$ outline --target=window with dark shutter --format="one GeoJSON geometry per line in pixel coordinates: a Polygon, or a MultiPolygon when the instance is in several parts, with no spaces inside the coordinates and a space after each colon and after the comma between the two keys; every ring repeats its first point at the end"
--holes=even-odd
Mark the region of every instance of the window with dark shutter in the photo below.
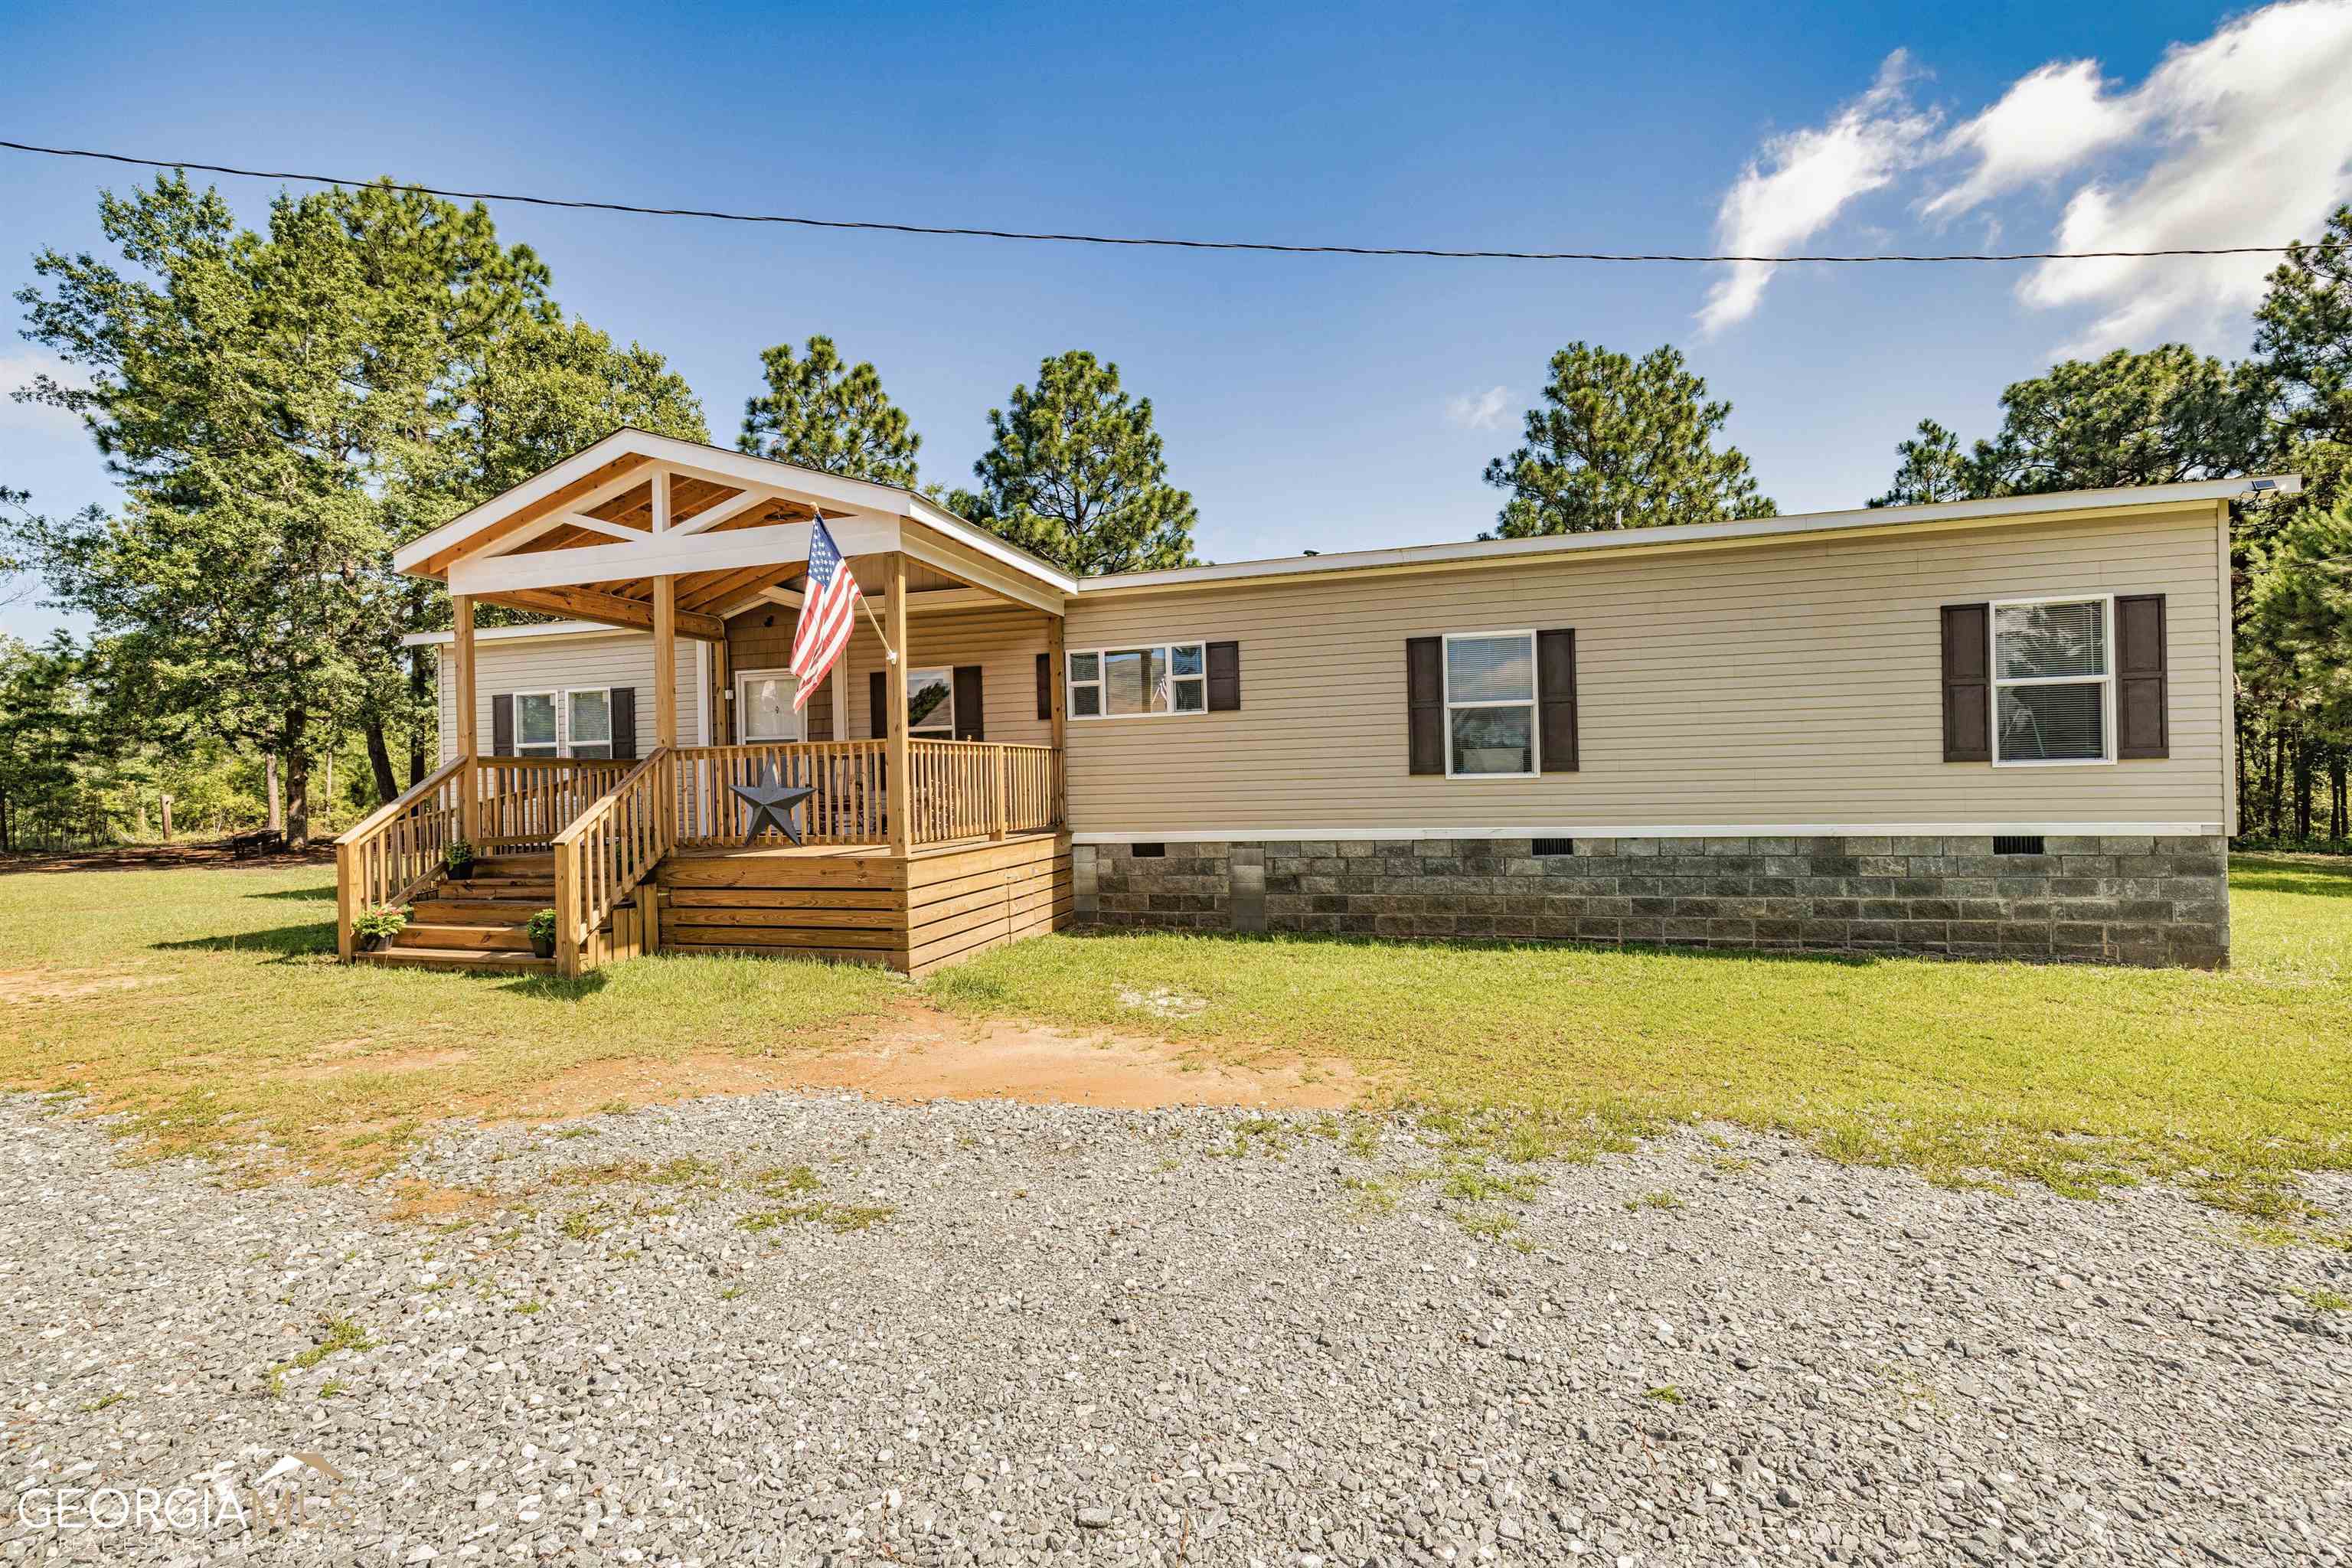
{"type": "Polygon", "coordinates": [[[2165,598],[2163,595],[2119,595],[2115,599],[2117,641],[2117,759],[2161,759],[2168,756],[2165,598]]]}
{"type": "Polygon", "coordinates": [[[1946,763],[1987,763],[1990,762],[1990,605],[1984,603],[1941,606],[1943,753],[1946,763]]]}
{"type": "Polygon", "coordinates": [[[1443,638],[1436,637],[1406,638],[1409,773],[1412,774],[1443,774],[1445,771],[1445,747],[1443,668],[1443,638]]]}
{"type": "Polygon", "coordinates": [[[635,719],[635,689],[632,687],[619,686],[612,689],[609,695],[612,737],[612,756],[622,759],[634,759],[639,755],[635,719]]]}
{"type": "Polygon", "coordinates": [[[1538,692],[1541,772],[1548,773],[1579,772],[1577,673],[1575,634],[1572,629],[1538,631],[1537,637],[1538,692]]]}
{"type": "Polygon", "coordinates": [[[1035,685],[1036,718],[1039,721],[1050,721],[1052,715],[1051,702],[1052,689],[1051,658],[1049,653],[1040,652],[1035,657],[1035,685]]]}
{"type": "Polygon", "coordinates": [[[1238,641],[1219,641],[1206,644],[1206,706],[1209,712],[1238,710],[1241,705],[1238,641]]]}
{"type": "Polygon", "coordinates": [[[514,754],[514,700],[511,693],[499,693],[492,697],[492,755],[509,756],[514,754]]]}
{"type": "Polygon", "coordinates": [[[983,689],[982,668],[974,664],[952,668],[953,739],[977,742],[984,740],[983,689]]]}
{"type": "Polygon", "coordinates": [[[884,738],[887,736],[888,698],[885,670],[870,671],[869,687],[870,733],[874,738],[884,738]]]}

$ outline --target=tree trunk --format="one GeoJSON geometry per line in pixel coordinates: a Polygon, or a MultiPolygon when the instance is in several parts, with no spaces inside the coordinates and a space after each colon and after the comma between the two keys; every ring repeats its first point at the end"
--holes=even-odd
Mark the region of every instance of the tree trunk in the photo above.
{"type": "Polygon", "coordinates": [[[401,793],[394,775],[383,724],[380,718],[370,718],[365,727],[365,739],[371,772],[379,805],[389,804],[401,793]]]}
{"type": "Polygon", "coordinates": [[[289,712],[286,723],[288,805],[286,828],[288,848],[298,850],[308,847],[310,830],[309,779],[311,760],[308,751],[307,713],[299,706],[289,712]]]}
{"type": "Polygon", "coordinates": [[[2234,740],[2237,764],[2235,773],[2237,812],[2236,820],[2239,834],[2242,836],[2250,832],[2253,820],[2252,783],[2249,769],[2249,753],[2246,736],[2246,723],[2240,722],[2234,740]]]}
{"type": "Polygon", "coordinates": [[[2339,844],[2352,835],[2352,803],[2347,800],[2347,773],[2352,773],[2352,748],[2339,745],[2336,749],[2329,766],[2331,801],[2329,837],[2339,844]]]}
{"type": "Polygon", "coordinates": [[[166,794],[160,796],[160,806],[162,838],[166,845],[173,839],[173,796],[166,794]]]}
{"type": "Polygon", "coordinates": [[[2298,738],[2294,752],[2292,773],[2295,837],[2298,844],[2307,844],[2312,835],[2314,770],[2314,745],[2308,739],[2298,738]]]}
{"type": "Polygon", "coordinates": [[[6,797],[5,793],[0,793],[0,854],[12,853],[13,847],[6,797]]]}
{"type": "MultiPolygon", "coordinates": [[[[425,648],[420,647],[411,650],[410,691],[419,710],[437,712],[437,703],[431,702],[434,693],[425,648]]],[[[412,789],[423,782],[428,771],[425,731],[421,726],[411,729],[409,754],[409,785],[412,789]]]]}
{"type": "Polygon", "coordinates": [[[272,753],[265,757],[266,791],[268,799],[268,828],[273,832],[283,831],[284,824],[278,760],[276,754],[272,753]]]}

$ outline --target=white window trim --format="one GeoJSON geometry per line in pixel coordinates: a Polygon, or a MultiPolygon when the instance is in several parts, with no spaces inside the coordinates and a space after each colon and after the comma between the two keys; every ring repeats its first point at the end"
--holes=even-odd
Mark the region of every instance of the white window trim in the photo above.
{"type": "Polygon", "coordinates": [[[1092,722],[1108,720],[1127,721],[1167,718],[1195,719],[1208,713],[1207,637],[1180,637],[1154,641],[1111,645],[1092,648],[1066,649],[1065,678],[1065,710],[1070,722],[1092,722]],[[1109,653],[1154,652],[1163,655],[1170,671],[1171,708],[1138,713],[1111,714],[1106,711],[1089,715],[1078,714],[1073,690],[1082,685],[1102,688],[1100,660],[1109,653]],[[1195,647],[1202,651],[1202,674],[1180,677],[1173,673],[1172,649],[1179,647],[1195,647]],[[1202,707],[1190,711],[1174,708],[1174,682],[1178,679],[1201,681],[1202,707]],[[1097,679],[1079,683],[1071,676],[1076,658],[1093,657],[1097,660],[1097,679]]]}
{"type": "Polygon", "coordinates": [[[732,694],[740,742],[746,744],[769,744],[795,743],[805,740],[806,709],[795,709],[791,717],[795,733],[785,737],[749,737],[748,718],[751,709],[745,689],[748,681],[780,678],[797,680],[793,671],[787,667],[738,669],[735,673],[735,687],[732,694]]]}
{"type": "Polygon", "coordinates": [[[1541,775],[1540,685],[1536,631],[1529,629],[1483,631],[1444,634],[1441,647],[1442,737],[1446,777],[1471,781],[1525,780],[1541,775]],[[1455,709],[1524,707],[1530,710],[1530,767],[1527,772],[1504,773],[1456,773],[1451,720],[1455,709]],[[1529,659],[1529,696],[1524,700],[1468,700],[1457,704],[1451,699],[1450,647],[1454,640],[1493,640],[1514,637],[1527,639],[1529,659]]]}
{"type": "Polygon", "coordinates": [[[1987,616],[1988,636],[1989,722],[1992,766],[1997,767],[2035,768],[2109,766],[2116,763],[2116,631],[2112,594],[2077,593],[2022,596],[1990,601],[1987,616]],[[1998,614],[2003,607],[2095,603],[2102,605],[2102,643],[2105,668],[2100,676],[2066,675],[2053,677],[2003,679],[1998,672],[1998,614]],[[2054,759],[2004,759],[2001,754],[2000,692],[2006,687],[2090,684],[2095,679],[2102,686],[2102,756],[2095,758],[2054,759]]]}
{"type": "MultiPolygon", "coordinates": [[[[541,689],[520,689],[502,694],[510,697],[516,704],[516,733],[514,756],[545,756],[543,749],[526,752],[520,734],[520,703],[525,697],[548,697],[554,706],[556,736],[553,755],[562,759],[573,756],[570,718],[570,702],[573,693],[601,692],[605,695],[610,712],[610,696],[619,687],[608,684],[591,687],[541,689]]],[[[613,747],[618,740],[616,735],[604,741],[587,742],[613,747]]],[[[535,748],[545,748],[546,742],[529,742],[535,748]]]]}

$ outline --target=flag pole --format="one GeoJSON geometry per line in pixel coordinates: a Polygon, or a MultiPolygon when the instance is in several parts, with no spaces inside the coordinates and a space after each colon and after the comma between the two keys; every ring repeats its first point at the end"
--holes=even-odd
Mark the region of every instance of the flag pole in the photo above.
{"type": "MultiPolygon", "coordinates": [[[[868,602],[861,584],[857,598],[860,605],[865,610],[885,651],[887,662],[895,665],[898,659],[898,653],[890,644],[880,620],[868,602]]],[[[812,506],[812,511],[817,522],[822,523],[824,520],[821,509],[812,506]]]]}

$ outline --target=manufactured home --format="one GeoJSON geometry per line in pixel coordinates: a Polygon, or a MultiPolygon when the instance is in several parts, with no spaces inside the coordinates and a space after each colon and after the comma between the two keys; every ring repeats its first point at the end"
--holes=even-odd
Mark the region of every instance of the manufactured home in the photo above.
{"type": "Polygon", "coordinates": [[[2225,847],[2232,825],[2229,505],[2248,481],[2223,480],[1241,563],[1079,579],[910,492],[625,429],[404,548],[399,568],[447,584],[457,628],[438,637],[442,768],[339,843],[344,929],[362,906],[407,903],[413,923],[376,962],[578,971],[648,949],[810,955],[877,963],[919,974],[1024,936],[1077,924],[2223,964],[2229,949],[2225,847]],[[803,704],[789,658],[814,519],[837,540],[866,596],[847,651],[803,704]],[[736,787],[767,774],[806,792],[789,837],[756,833],[736,787]],[[556,910],[555,956],[534,961],[522,924],[540,907],[556,910]],[[440,851],[455,838],[481,847],[471,881],[446,879],[440,851]],[[533,612],[533,625],[488,626],[485,606],[533,612]]]}

